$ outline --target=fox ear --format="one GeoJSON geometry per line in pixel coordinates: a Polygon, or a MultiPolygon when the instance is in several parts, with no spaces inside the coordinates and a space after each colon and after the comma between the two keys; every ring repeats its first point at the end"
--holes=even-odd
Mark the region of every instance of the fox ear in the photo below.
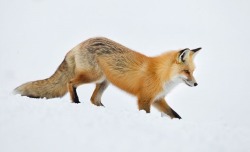
{"type": "Polygon", "coordinates": [[[189,48],[185,48],[187,49],[184,49],[180,51],[179,52],[178,59],[176,60],[180,63],[185,63],[185,62],[188,58],[190,53],[190,49],[189,48]]]}
{"type": "Polygon", "coordinates": [[[199,50],[203,49],[201,47],[200,48],[192,49],[191,51],[191,55],[193,59],[197,54],[198,54],[199,50]]]}

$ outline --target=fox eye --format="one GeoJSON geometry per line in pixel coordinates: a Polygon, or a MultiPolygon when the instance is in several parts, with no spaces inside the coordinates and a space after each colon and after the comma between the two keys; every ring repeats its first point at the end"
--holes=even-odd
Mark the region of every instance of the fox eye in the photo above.
{"type": "Polygon", "coordinates": [[[190,74],[189,70],[185,70],[183,71],[187,74],[190,74]]]}

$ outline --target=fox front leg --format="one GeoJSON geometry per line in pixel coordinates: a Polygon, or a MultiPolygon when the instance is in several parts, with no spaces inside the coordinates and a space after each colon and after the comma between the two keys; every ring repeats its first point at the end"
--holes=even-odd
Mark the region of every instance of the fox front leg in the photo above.
{"type": "Polygon", "coordinates": [[[159,110],[161,112],[171,117],[172,119],[175,118],[181,119],[181,118],[178,113],[177,113],[169,106],[165,100],[166,99],[160,99],[156,101],[153,103],[153,106],[159,110]]]}
{"type": "Polygon", "coordinates": [[[151,102],[151,98],[138,98],[138,106],[139,110],[144,110],[147,112],[145,113],[150,113],[151,102]]]}

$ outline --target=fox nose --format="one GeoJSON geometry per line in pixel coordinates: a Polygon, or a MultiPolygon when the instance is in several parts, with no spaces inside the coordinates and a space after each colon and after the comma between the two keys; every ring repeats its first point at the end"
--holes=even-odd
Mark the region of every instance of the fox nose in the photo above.
{"type": "Polygon", "coordinates": [[[198,84],[199,83],[194,83],[194,86],[197,86],[198,84]]]}

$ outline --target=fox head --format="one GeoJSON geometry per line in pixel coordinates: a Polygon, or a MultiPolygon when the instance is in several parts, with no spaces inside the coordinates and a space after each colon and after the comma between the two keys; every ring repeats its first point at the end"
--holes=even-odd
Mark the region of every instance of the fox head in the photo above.
{"type": "Polygon", "coordinates": [[[182,50],[181,50],[177,52],[176,62],[175,66],[176,66],[173,74],[178,77],[180,81],[185,83],[186,84],[191,87],[197,86],[198,84],[193,75],[194,69],[195,71],[195,66],[193,61],[196,55],[199,51],[202,48],[198,48],[191,50],[187,48],[182,50]]]}

